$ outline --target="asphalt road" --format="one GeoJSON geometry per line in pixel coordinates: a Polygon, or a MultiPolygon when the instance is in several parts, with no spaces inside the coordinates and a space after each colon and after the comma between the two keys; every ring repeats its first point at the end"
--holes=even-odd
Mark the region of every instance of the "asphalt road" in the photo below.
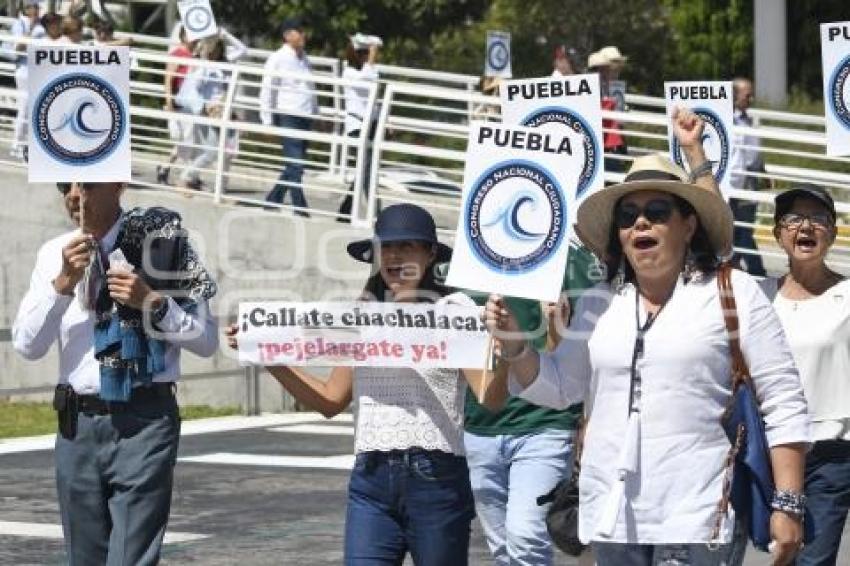
{"type": "MultiPolygon", "coordinates": [[[[167,541],[163,553],[163,564],[241,565],[335,565],[341,563],[346,491],[352,448],[350,416],[330,423],[313,414],[271,415],[250,419],[232,418],[184,423],[167,541]]],[[[0,442],[0,564],[45,565],[65,563],[54,484],[53,456],[49,437],[30,441],[0,442]]],[[[488,554],[479,527],[475,523],[470,558],[470,564],[489,564],[488,554]]],[[[751,551],[746,559],[746,566],[769,564],[767,556],[751,551]]],[[[850,537],[848,533],[839,566],[850,566],[850,537]]],[[[575,560],[559,554],[558,565],[575,565],[575,560]]]]}

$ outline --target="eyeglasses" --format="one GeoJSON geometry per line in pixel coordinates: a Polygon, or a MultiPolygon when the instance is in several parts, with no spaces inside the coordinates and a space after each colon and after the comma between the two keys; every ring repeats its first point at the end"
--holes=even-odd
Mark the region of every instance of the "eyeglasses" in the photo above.
{"type": "Polygon", "coordinates": [[[668,222],[673,212],[674,205],[672,201],[661,199],[656,199],[648,201],[643,209],[632,203],[624,203],[619,205],[615,212],[615,223],[619,229],[624,229],[631,228],[636,222],[641,215],[648,221],[653,224],[662,224],[668,222]]]}
{"type": "Polygon", "coordinates": [[[785,227],[795,229],[800,227],[807,219],[812,226],[827,229],[833,227],[833,221],[830,215],[823,213],[817,213],[809,215],[794,213],[786,213],[780,217],[780,224],[785,227]]]}

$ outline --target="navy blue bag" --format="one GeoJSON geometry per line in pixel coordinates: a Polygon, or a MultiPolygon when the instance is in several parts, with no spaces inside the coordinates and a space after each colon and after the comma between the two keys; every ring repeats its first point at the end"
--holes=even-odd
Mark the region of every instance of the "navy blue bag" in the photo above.
{"type": "Polygon", "coordinates": [[[732,396],[721,420],[725,432],[731,444],[727,465],[732,467],[731,485],[726,484],[720,509],[723,513],[730,502],[742,524],[747,526],[750,539],[757,549],[767,552],[771,537],[770,533],[771,503],[774,491],[770,454],[759,404],[752,379],[740,348],[737,309],[731,282],[731,267],[723,264],[718,270],[717,277],[720,298],[725,322],[729,337],[729,345],[732,362],[732,396]]]}

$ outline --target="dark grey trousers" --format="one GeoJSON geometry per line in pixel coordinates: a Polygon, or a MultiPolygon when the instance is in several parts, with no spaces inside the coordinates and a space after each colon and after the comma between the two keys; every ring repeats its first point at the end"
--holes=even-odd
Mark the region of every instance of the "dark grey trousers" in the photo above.
{"type": "Polygon", "coordinates": [[[179,439],[180,420],[178,408],[174,397],[162,397],[140,402],[133,402],[126,411],[110,415],[88,415],[80,412],[75,439],[67,439],[58,433],[55,452],[57,487],[68,560],[71,566],[105,565],[152,565],[157,563],[170,509],[173,475],[179,439]]]}

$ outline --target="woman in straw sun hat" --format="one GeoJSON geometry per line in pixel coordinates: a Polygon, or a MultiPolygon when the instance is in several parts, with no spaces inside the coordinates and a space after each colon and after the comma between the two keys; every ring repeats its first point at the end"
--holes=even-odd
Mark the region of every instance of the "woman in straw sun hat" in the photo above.
{"type": "MultiPolygon", "coordinates": [[[[731,358],[716,278],[718,259],[731,252],[732,215],[721,196],[699,140],[704,124],[691,112],[679,109],[673,116],[673,131],[683,148],[695,181],[665,157],[652,155],[636,159],[624,183],[608,187],[587,198],[579,207],[577,228],[583,240],[609,267],[608,279],[579,298],[568,330],[554,353],[537,353],[522,340],[505,333],[517,330],[516,320],[501,296],[490,296],[485,313],[487,324],[500,343],[500,354],[510,365],[510,392],[537,404],[561,409],[584,399],[588,420],[580,481],[580,539],[593,545],[599,566],[649,565],[672,563],[705,566],[741,564],[746,540],[731,511],[719,512],[730,445],[719,420],[731,395],[731,358]]],[[[759,395],[777,489],[799,495],[802,489],[804,451],[809,437],[809,423],[800,380],[777,317],[755,280],[744,272],[732,272],[740,325],[740,344],[759,395]]],[[[771,519],[771,534],[777,543],[774,558],[777,564],[789,564],[803,539],[801,521],[792,513],[776,510],[771,519]]]]}

